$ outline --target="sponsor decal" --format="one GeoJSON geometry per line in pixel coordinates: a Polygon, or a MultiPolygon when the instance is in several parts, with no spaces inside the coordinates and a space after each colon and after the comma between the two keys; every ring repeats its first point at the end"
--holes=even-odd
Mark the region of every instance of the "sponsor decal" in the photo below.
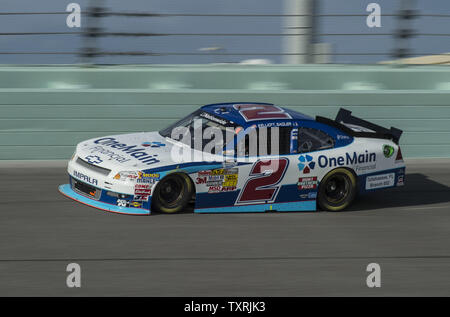
{"type": "Polygon", "coordinates": [[[117,206],[122,207],[128,207],[129,203],[127,200],[123,199],[118,199],[117,202],[117,206]]]}
{"type": "Polygon", "coordinates": [[[376,164],[372,164],[372,165],[361,166],[357,166],[355,167],[355,171],[359,173],[360,172],[364,172],[370,170],[375,170],[376,168],[376,164]]]}
{"type": "Polygon", "coordinates": [[[231,112],[226,108],[224,106],[223,108],[219,108],[214,110],[215,113],[218,114],[227,114],[231,112]]]}
{"type": "Polygon", "coordinates": [[[225,192],[232,191],[236,190],[236,187],[230,187],[214,186],[210,186],[208,190],[208,193],[214,193],[225,192]]]}
{"type": "Polygon", "coordinates": [[[142,203],[138,201],[131,201],[131,202],[124,199],[118,199],[117,202],[117,206],[122,207],[129,207],[140,208],[142,205],[142,203]]]}
{"type": "Polygon", "coordinates": [[[337,135],[337,140],[345,140],[350,139],[350,137],[345,135],[337,135]]]}
{"type": "Polygon", "coordinates": [[[137,208],[141,207],[142,205],[142,203],[137,201],[132,201],[131,203],[130,201],[130,206],[137,208]]]}
{"type": "Polygon", "coordinates": [[[227,174],[224,176],[224,180],[222,184],[223,187],[231,187],[235,188],[237,184],[238,179],[238,175],[237,173],[235,174],[227,174]]]}
{"type": "Polygon", "coordinates": [[[149,195],[135,195],[134,198],[135,201],[148,201],[148,199],[149,195]]]}
{"type": "Polygon", "coordinates": [[[299,190],[312,189],[316,189],[317,187],[318,182],[316,176],[312,177],[309,177],[299,178],[297,185],[299,190]]]}
{"type": "Polygon", "coordinates": [[[301,193],[300,198],[305,199],[316,199],[317,197],[317,192],[309,192],[306,194],[302,194],[301,193]]]}
{"type": "MultiPolygon", "coordinates": [[[[94,178],[91,178],[91,177],[79,172],[75,170],[73,172],[73,176],[78,179],[83,181],[87,183],[89,183],[93,185],[98,185],[98,180],[94,178]]],[[[95,196],[95,193],[94,194],[95,196]]]]}
{"type": "Polygon", "coordinates": [[[206,118],[207,119],[218,123],[224,126],[226,126],[228,123],[228,121],[224,119],[219,118],[208,113],[204,112],[202,112],[201,114],[200,112],[200,117],[206,118]]]}
{"type": "MultiPolygon", "coordinates": [[[[328,157],[324,155],[320,155],[318,158],[318,163],[319,167],[323,168],[330,167],[334,167],[348,165],[366,164],[367,163],[376,162],[376,153],[369,153],[366,149],[365,153],[361,153],[359,154],[355,152],[351,153],[344,153],[346,154],[341,156],[335,157],[328,157]]],[[[364,167],[361,168],[364,169],[364,167]]],[[[370,169],[372,168],[367,168],[370,169]]]]}
{"type": "Polygon", "coordinates": [[[108,159],[110,160],[114,160],[120,163],[123,163],[131,160],[114,152],[106,149],[101,146],[93,146],[95,147],[90,147],[88,150],[92,153],[100,153],[110,158],[108,159]]]}
{"type": "Polygon", "coordinates": [[[143,142],[141,145],[145,147],[162,147],[167,145],[158,141],[154,141],[152,142],[143,142]]]}
{"type": "Polygon", "coordinates": [[[218,169],[207,171],[199,171],[196,180],[196,184],[204,184],[209,187],[208,189],[208,193],[213,193],[236,190],[237,183],[238,179],[238,168],[231,168],[229,169],[218,169]]]}
{"type": "Polygon", "coordinates": [[[366,190],[377,189],[381,188],[390,187],[394,185],[395,177],[395,173],[387,173],[389,174],[384,174],[369,176],[367,176],[366,181],[366,190]]]}
{"type": "Polygon", "coordinates": [[[206,184],[207,180],[207,177],[197,177],[196,180],[196,184],[206,184]]]}
{"type": "Polygon", "coordinates": [[[144,183],[153,184],[160,180],[160,174],[158,173],[150,173],[138,172],[137,183],[144,183]]]}
{"type": "Polygon", "coordinates": [[[311,199],[316,199],[317,197],[317,192],[309,192],[308,194],[308,198],[311,199]]]}
{"type": "Polygon", "coordinates": [[[95,144],[97,144],[112,148],[117,149],[146,164],[149,165],[160,162],[156,157],[159,155],[151,155],[145,152],[145,148],[140,148],[136,145],[126,145],[128,144],[118,142],[115,138],[108,137],[106,138],[101,138],[94,141],[95,144]]]}
{"type": "Polygon", "coordinates": [[[383,145],[383,153],[386,158],[389,158],[393,156],[391,155],[393,155],[395,151],[393,147],[389,145],[383,145]]]}
{"type": "Polygon", "coordinates": [[[88,155],[90,156],[86,156],[85,159],[88,163],[93,164],[98,164],[104,161],[98,156],[92,155],[88,155]]]}
{"type": "Polygon", "coordinates": [[[299,170],[302,171],[303,174],[309,174],[311,170],[312,170],[315,168],[315,164],[317,164],[313,161],[313,157],[309,155],[302,155],[298,158],[300,162],[298,165],[299,170]]]}
{"type": "Polygon", "coordinates": [[[291,137],[290,135],[291,140],[290,145],[290,153],[298,153],[298,128],[293,128],[291,131],[291,137]]]}
{"type": "Polygon", "coordinates": [[[134,200],[137,201],[148,201],[148,198],[151,194],[151,188],[152,184],[146,183],[142,184],[135,184],[134,195],[134,200]]]}
{"type": "Polygon", "coordinates": [[[224,168],[231,168],[237,165],[237,162],[232,159],[230,160],[226,159],[226,160],[222,162],[223,169],[224,168]]]}
{"type": "Polygon", "coordinates": [[[204,176],[206,176],[211,175],[211,171],[207,170],[208,171],[199,171],[198,174],[199,177],[204,176]]]}

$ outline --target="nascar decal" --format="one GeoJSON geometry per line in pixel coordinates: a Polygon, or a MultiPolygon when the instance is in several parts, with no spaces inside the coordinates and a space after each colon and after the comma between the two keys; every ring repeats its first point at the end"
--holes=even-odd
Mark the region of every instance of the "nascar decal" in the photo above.
{"type": "Polygon", "coordinates": [[[282,181],[289,164],[289,160],[286,158],[279,158],[281,159],[265,160],[258,160],[252,167],[249,176],[249,178],[243,187],[236,201],[236,205],[262,203],[270,203],[275,201],[281,186],[280,182],[282,181]]]}
{"type": "Polygon", "coordinates": [[[101,138],[94,141],[95,144],[97,144],[110,147],[124,152],[148,165],[156,163],[161,161],[155,158],[158,154],[152,155],[145,152],[145,148],[140,148],[135,145],[126,145],[128,144],[118,142],[115,138],[108,137],[106,138],[101,138]]]}
{"type": "Polygon", "coordinates": [[[228,169],[217,169],[209,171],[199,171],[198,176],[196,180],[196,184],[205,184],[208,188],[208,193],[214,193],[230,191],[236,190],[237,183],[238,179],[238,168],[232,168],[228,169]]]}

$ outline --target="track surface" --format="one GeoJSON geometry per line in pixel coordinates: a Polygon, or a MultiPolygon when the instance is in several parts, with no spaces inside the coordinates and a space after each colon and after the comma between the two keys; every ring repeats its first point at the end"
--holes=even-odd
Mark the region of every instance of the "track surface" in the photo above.
{"type": "Polygon", "coordinates": [[[67,199],[57,192],[57,186],[67,180],[64,168],[0,166],[0,296],[29,295],[101,295],[172,296],[248,296],[359,295],[363,296],[398,295],[450,295],[450,160],[407,161],[407,184],[404,188],[375,193],[358,200],[349,211],[340,213],[316,212],[248,214],[191,214],[139,216],[126,216],[102,212],[67,199]],[[66,288],[66,265],[72,262],[80,263],[82,272],[82,288],[66,288]],[[382,288],[367,288],[366,283],[366,265],[372,262],[381,264],[382,288]]]}

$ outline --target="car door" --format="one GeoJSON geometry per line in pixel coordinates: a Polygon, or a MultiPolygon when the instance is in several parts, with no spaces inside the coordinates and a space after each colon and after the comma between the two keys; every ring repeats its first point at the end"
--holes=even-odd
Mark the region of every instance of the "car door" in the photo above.
{"type": "Polygon", "coordinates": [[[289,157],[292,153],[291,138],[292,127],[281,127],[271,128],[259,127],[247,133],[238,143],[237,148],[239,167],[239,184],[240,192],[235,201],[235,205],[261,204],[266,204],[275,202],[278,196],[289,166],[289,157]]]}

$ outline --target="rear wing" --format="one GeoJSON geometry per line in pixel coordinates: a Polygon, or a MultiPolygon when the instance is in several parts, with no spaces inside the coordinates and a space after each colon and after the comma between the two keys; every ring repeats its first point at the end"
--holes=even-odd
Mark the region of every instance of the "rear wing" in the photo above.
{"type": "Polygon", "coordinates": [[[351,115],[351,111],[341,108],[336,116],[335,121],[324,117],[317,116],[316,121],[335,127],[340,130],[352,136],[357,137],[377,138],[384,139],[389,139],[398,144],[401,135],[403,131],[399,129],[392,127],[388,129],[375,124],[356,117],[351,115]],[[353,125],[367,129],[374,131],[372,132],[360,131],[356,131],[345,124],[353,125]]]}

